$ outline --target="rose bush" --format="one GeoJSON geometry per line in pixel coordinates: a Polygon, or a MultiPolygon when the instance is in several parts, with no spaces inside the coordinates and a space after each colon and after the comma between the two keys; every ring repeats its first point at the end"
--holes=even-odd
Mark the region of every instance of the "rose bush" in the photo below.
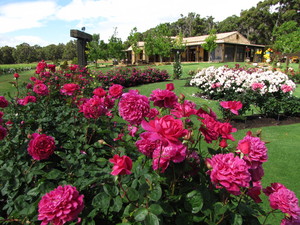
{"type": "Polygon", "coordinates": [[[269,213],[264,211],[258,203],[262,201],[260,197],[263,192],[270,198],[270,210],[282,211],[282,224],[296,224],[300,216],[298,200],[292,191],[277,183],[264,189],[261,180],[264,174],[263,163],[268,160],[266,143],[258,137],[249,132],[236,146],[232,143],[236,129],[228,122],[220,122],[214,112],[208,106],[198,106],[194,103],[176,95],[173,91],[175,85],[167,85],[165,90],[153,90],[150,97],[144,96],[134,90],[129,91],[121,87],[99,83],[87,70],[73,64],[61,72],[41,61],[37,68],[36,74],[28,83],[15,85],[19,89],[17,97],[0,98],[2,106],[0,132],[0,221],[4,223],[21,224],[51,224],[55,225],[80,223],[85,225],[96,224],[151,224],[261,224],[269,213]],[[38,90],[48,90],[46,96],[34,90],[35,84],[44,84],[47,88],[38,90]],[[35,100],[20,105],[20,100],[27,96],[34,96],[35,100]]]}
{"type": "MultiPolygon", "coordinates": [[[[266,71],[256,68],[243,69],[236,65],[236,68],[229,68],[225,66],[217,68],[211,67],[202,70],[195,75],[190,81],[190,85],[197,86],[201,91],[201,93],[213,99],[228,101],[240,101],[244,107],[239,112],[244,115],[250,108],[251,103],[258,108],[263,115],[268,116],[277,116],[280,114],[291,116],[300,115],[300,102],[298,97],[296,102],[291,94],[297,85],[285,74],[279,71],[266,71]]],[[[226,110],[221,109],[224,114],[222,115],[226,116],[226,110]]]]}

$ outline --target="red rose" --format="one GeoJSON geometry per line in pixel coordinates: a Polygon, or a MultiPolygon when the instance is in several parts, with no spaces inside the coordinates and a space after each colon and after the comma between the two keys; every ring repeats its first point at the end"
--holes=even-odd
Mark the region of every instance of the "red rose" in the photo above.
{"type": "Polygon", "coordinates": [[[34,86],[33,91],[37,94],[43,96],[48,95],[49,93],[48,87],[44,84],[42,83],[36,83],[34,86]]]}
{"type": "Polygon", "coordinates": [[[124,155],[125,156],[114,155],[114,157],[108,161],[114,164],[114,165],[112,169],[113,171],[110,173],[113,175],[120,175],[131,174],[132,165],[132,161],[129,157],[124,155]]]}
{"type": "Polygon", "coordinates": [[[116,84],[112,85],[109,89],[109,93],[112,97],[117,98],[121,97],[121,96],[123,92],[123,86],[116,84]]]}
{"type": "Polygon", "coordinates": [[[27,149],[29,154],[34,158],[32,159],[39,160],[46,159],[51,155],[53,154],[56,147],[55,144],[54,138],[50,136],[48,136],[44,134],[33,133],[31,136],[32,139],[30,141],[27,149]]]}
{"type": "Polygon", "coordinates": [[[9,103],[5,98],[4,96],[0,96],[0,107],[3,108],[7,107],[9,103]]]}
{"type": "Polygon", "coordinates": [[[166,85],[166,89],[170,91],[173,91],[175,88],[173,83],[169,83],[167,84],[166,85]]]}
{"type": "Polygon", "coordinates": [[[223,108],[228,109],[234,114],[238,115],[238,110],[242,108],[243,105],[242,104],[240,101],[222,101],[224,102],[220,102],[220,104],[223,108]]]}
{"type": "Polygon", "coordinates": [[[80,86],[78,84],[72,83],[68,83],[70,84],[65,84],[60,91],[62,94],[67,95],[73,95],[74,93],[75,92],[79,90],[80,90],[80,86]]]}
{"type": "Polygon", "coordinates": [[[0,140],[2,140],[6,137],[7,133],[7,130],[3,127],[0,125],[0,140]]]}
{"type": "Polygon", "coordinates": [[[93,94],[99,96],[97,97],[102,97],[106,95],[106,92],[103,88],[99,87],[97,88],[93,91],[93,94]]]}
{"type": "Polygon", "coordinates": [[[16,79],[19,78],[19,74],[17,73],[15,73],[14,76],[16,79]]]}

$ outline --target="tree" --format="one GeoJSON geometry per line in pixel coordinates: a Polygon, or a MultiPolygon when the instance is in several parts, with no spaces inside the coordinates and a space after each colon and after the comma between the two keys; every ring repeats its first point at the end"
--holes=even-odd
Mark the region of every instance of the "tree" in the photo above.
{"type": "Polygon", "coordinates": [[[239,24],[240,18],[238,16],[234,15],[229,17],[228,17],[222,21],[218,23],[217,24],[217,29],[218,33],[222,33],[226,32],[237,31],[239,30],[239,24]]]}
{"type": "Polygon", "coordinates": [[[15,48],[7,46],[5,46],[0,48],[0,55],[1,61],[0,63],[3,64],[14,64],[16,62],[13,56],[13,52],[15,51],[15,48]]]}
{"type": "Polygon", "coordinates": [[[88,50],[86,52],[89,60],[95,62],[95,66],[97,67],[97,63],[98,59],[108,60],[107,48],[107,44],[105,44],[103,40],[100,40],[100,35],[98,34],[93,34],[92,39],[93,40],[87,43],[87,48],[88,50]]]}
{"type": "Polygon", "coordinates": [[[14,50],[13,52],[13,56],[15,59],[17,63],[30,63],[36,61],[37,61],[36,54],[36,50],[31,46],[27,43],[23,43],[21,44],[16,46],[15,52],[14,50]]]}
{"type": "MultiPolygon", "coordinates": [[[[296,21],[289,21],[284,23],[279,27],[274,29],[273,33],[275,38],[276,38],[273,47],[277,50],[283,53],[295,53],[300,52],[300,38],[299,40],[300,34],[300,28],[297,23],[296,21]]],[[[286,63],[286,67],[288,68],[289,61],[287,58],[286,63]]]]}
{"type": "Polygon", "coordinates": [[[119,60],[123,59],[125,54],[124,51],[124,46],[121,39],[117,37],[117,28],[115,28],[115,30],[112,36],[110,37],[109,42],[107,46],[108,50],[109,58],[111,58],[119,60]]]}
{"type": "Polygon", "coordinates": [[[157,54],[160,58],[160,62],[162,62],[162,58],[165,57],[169,57],[171,53],[172,46],[172,42],[170,36],[170,31],[165,24],[160,24],[149,32],[145,40],[145,50],[147,54],[147,55],[152,56],[157,54]]]}
{"type": "Polygon", "coordinates": [[[62,58],[66,60],[72,60],[77,57],[77,42],[76,40],[72,40],[68,42],[65,46],[63,53],[62,58]]]}
{"type": "Polygon", "coordinates": [[[136,27],[134,27],[131,31],[129,36],[128,39],[129,46],[133,47],[132,48],[132,52],[133,51],[135,55],[139,55],[142,51],[143,50],[139,47],[138,42],[142,40],[142,34],[138,32],[136,27]]]}
{"type": "Polygon", "coordinates": [[[53,63],[57,64],[60,59],[62,59],[63,54],[65,46],[65,45],[60,43],[60,44],[57,45],[53,44],[49,45],[45,47],[46,59],[48,60],[52,60],[53,62],[53,63]]]}
{"type": "Polygon", "coordinates": [[[203,46],[202,47],[210,53],[209,56],[209,62],[211,59],[211,53],[216,49],[217,45],[216,41],[217,37],[216,34],[216,30],[214,29],[213,28],[210,32],[209,36],[205,39],[205,43],[201,45],[203,46]]]}

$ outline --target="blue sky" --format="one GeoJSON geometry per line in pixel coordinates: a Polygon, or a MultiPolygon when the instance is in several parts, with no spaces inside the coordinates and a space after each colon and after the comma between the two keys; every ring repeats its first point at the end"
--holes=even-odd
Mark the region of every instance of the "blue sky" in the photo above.
{"type": "Polygon", "coordinates": [[[213,16],[216,21],[220,21],[230,16],[235,15],[239,16],[241,10],[249,9],[257,4],[260,0],[154,0],[1,0],[0,5],[0,47],[8,45],[12,47],[25,42],[31,45],[36,45],[45,46],[51,44],[66,43],[74,39],[70,37],[70,29],[81,29],[84,25],[86,28],[86,32],[92,34],[100,34],[100,38],[107,43],[109,38],[117,27],[117,36],[125,41],[133,27],[137,27],[138,31],[142,32],[161,23],[178,21],[181,14],[185,16],[190,12],[194,12],[198,14],[202,17],[213,16]]]}

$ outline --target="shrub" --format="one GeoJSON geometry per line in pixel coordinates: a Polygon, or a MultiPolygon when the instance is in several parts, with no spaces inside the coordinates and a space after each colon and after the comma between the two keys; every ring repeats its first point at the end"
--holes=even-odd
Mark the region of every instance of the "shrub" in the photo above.
{"type": "MultiPolygon", "coordinates": [[[[76,224],[78,220],[85,224],[260,224],[259,217],[271,214],[263,211],[257,203],[261,202],[260,196],[262,188],[263,164],[268,159],[266,143],[249,132],[235,147],[229,143],[234,140],[233,133],[237,130],[228,123],[220,122],[213,111],[205,106],[197,107],[194,103],[175,96],[173,85],[168,84],[165,90],[155,89],[149,98],[140,94],[135,90],[122,94],[123,89],[115,84],[109,89],[91,88],[94,78],[74,64],[64,71],[50,72],[46,63],[40,63],[37,68],[38,73],[31,80],[26,91],[18,90],[19,97],[2,98],[1,112],[0,169],[0,214],[1,222],[24,224],[47,224],[76,224]],[[46,95],[33,92],[32,85],[44,83],[50,92],[46,95]],[[36,101],[18,104],[19,98],[25,99],[25,95],[34,96],[36,101]]],[[[270,197],[272,212],[282,210],[285,220],[297,220],[300,214],[298,200],[291,190],[279,191],[285,186],[275,183],[263,190],[270,197]],[[277,199],[291,196],[292,202],[285,201],[284,206],[277,199]]]]}

